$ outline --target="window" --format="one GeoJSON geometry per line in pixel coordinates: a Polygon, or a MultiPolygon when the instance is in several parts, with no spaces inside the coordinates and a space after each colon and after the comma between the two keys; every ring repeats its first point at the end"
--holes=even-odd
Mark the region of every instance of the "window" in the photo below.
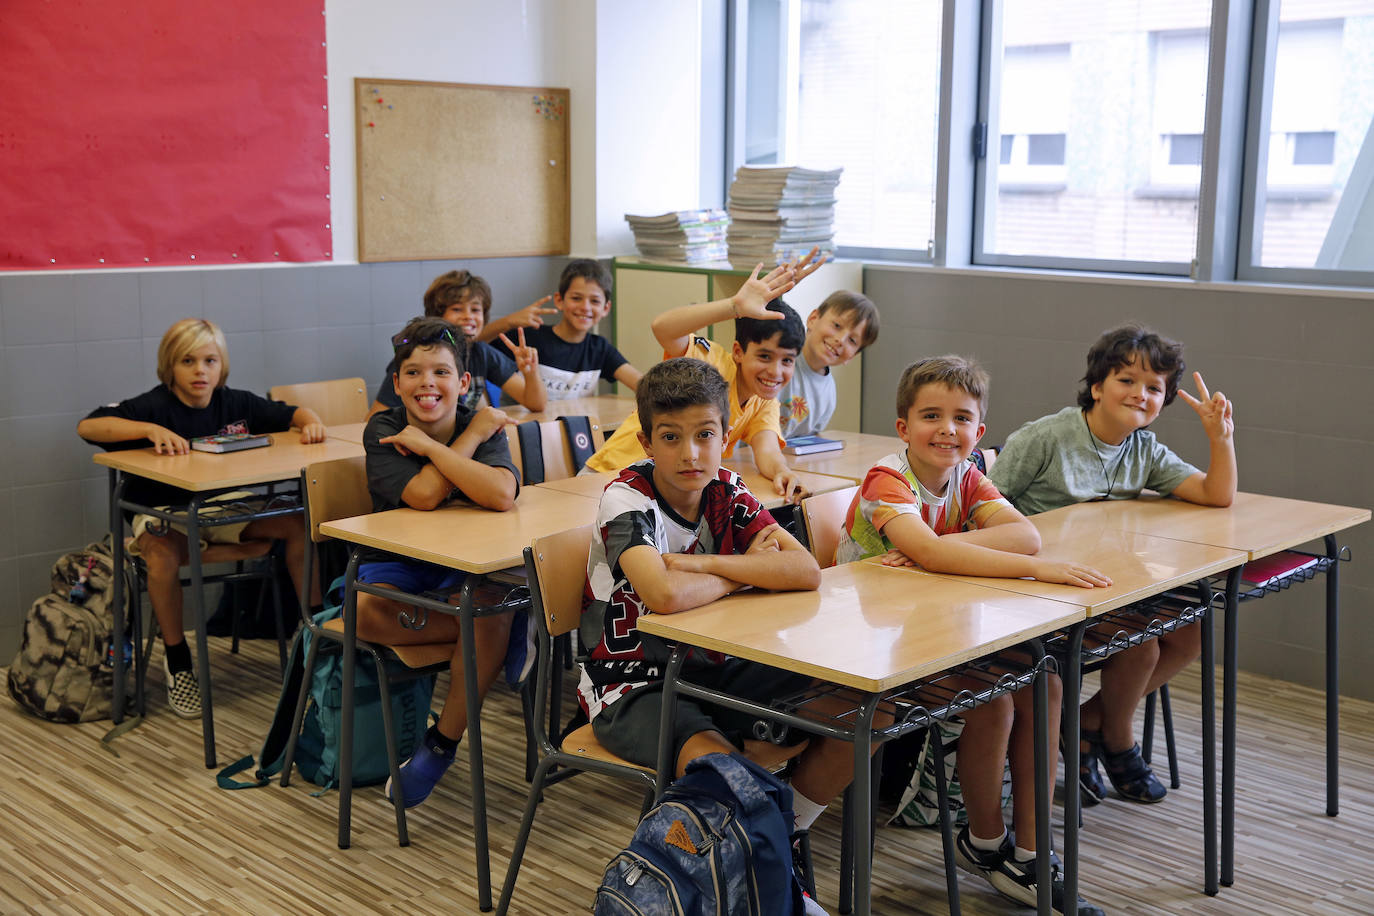
{"type": "Polygon", "coordinates": [[[747,48],[744,100],[745,160],[751,164],[792,164],[818,169],[844,167],[836,193],[835,240],[845,254],[864,256],[925,256],[933,238],[937,123],[942,5],[938,0],[742,0],[733,22],[743,23],[748,35],[735,45],[747,48]]]}
{"type": "MultiPolygon", "coordinates": [[[[1270,50],[1263,72],[1252,77],[1263,106],[1251,133],[1264,139],[1254,141],[1252,174],[1264,176],[1255,187],[1250,255],[1252,267],[1333,270],[1374,270],[1374,245],[1369,240],[1369,225],[1374,222],[1374,63],[1369,50],[1374,39],[1374,0],[1330,4],[1306,0],[1275,0],[1278,11],[1270,23],[1257,23],[1257,29],[1277,30],[1276,36],[1267,36],[1270,50]],[[1347,14],[1343,19],[1327,19],[1333,11],[1347,14]]],[[[1257,278],[1274,279],[1266,274],[1249,273],[1257,278]]]]}
{"type": "Polygon", "coordinates": [[[980,161],[975,256],[979,263],[1073,266],[1185,274],[1195,254],[1197,230],[1197,198],[1201,177],[1211,2],[1199,0],[1154,4],[1132,0],[1106,0],[1099,4],[1065,4],[1060,0],[1019,0],[985,6],[995,21],[984,24],[984,75],[980,108],[990,138],[1001,139],[995,153],[980,161]]]}

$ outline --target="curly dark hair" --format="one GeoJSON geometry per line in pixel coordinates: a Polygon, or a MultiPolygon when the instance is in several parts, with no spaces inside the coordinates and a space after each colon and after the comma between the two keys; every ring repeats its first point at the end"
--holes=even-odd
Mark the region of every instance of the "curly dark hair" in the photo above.
{"type": "Polygon", "coordinates": [[[1081,381],[1076,401],[1083,410],[1091,410],[1095,403],[1091,388],[1102,383],[1115,370],[1130,365],[1140,359],[1152,370],[1165,376],[1166,382],[1164,405],[1169,405],[1176,398],[1180,379],[1186,367],[1182,357],[1183,345],[1159,334],[1140,324],[1132,323],[1103,333],[1092,346],[1087,355],[1087,370],[1081,381]]]}

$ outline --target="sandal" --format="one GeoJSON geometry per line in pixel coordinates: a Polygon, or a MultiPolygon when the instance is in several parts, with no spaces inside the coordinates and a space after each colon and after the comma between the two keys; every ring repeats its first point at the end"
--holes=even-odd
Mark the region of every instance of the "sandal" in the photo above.
{"type": "Polygon", "coordinates": [[[1138,742],[1127,750],[1117,753],[1106,751],[1098,744],[1097,749],[1101,756],[1107,775],[1117,792],[1125,799],[1146,804],[1158,803],[1166,796],[1167,791],[1143,759],[1138,742]]]}
{"type": "Polygon", "coordinates": [[[1089,750],[1085,751],[1080,750],[1080,762],[1078,779],[1081,803],[1083,807],[1091,807],[1100,803],[1106,796],[1106,787],[1098,767],[1098,758],[1104,754],[1100,732],[1083,730],[1081,734],[1082,742],[1089,746],[1089,750]]]}

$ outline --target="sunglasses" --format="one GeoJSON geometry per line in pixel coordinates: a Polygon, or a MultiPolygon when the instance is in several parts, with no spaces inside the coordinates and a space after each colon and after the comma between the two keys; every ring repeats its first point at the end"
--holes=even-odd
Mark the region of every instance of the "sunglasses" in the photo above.
{"type": "Polygon", "coordinates": [[[431,345],[446,341],[451,345],[461,350],[462,346],[451,329],[446,328],[439,331],[424,335],[407,336],[405,329],[392,336],[391,340],[394,350],[398,350],[403,346],[412,343],[417,346],[431,345]]]}

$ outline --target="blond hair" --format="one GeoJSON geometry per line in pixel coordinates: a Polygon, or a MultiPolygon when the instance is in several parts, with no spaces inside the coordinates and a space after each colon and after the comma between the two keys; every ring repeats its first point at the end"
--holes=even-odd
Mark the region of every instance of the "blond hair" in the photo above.
{"type": "Polygon", "coordinates": [[[208,344],[214,344],[219,350],[221,369],[217,387],[223,387],[229,376],[230,366],[226,340],[222,330],[214,323],[205,319],[187,318],[174,323],[164,334],[158,348],[157,367],[157,376],[162,383],[170,387],[173,382],[173,367],[186,355],[208,344]]]}

